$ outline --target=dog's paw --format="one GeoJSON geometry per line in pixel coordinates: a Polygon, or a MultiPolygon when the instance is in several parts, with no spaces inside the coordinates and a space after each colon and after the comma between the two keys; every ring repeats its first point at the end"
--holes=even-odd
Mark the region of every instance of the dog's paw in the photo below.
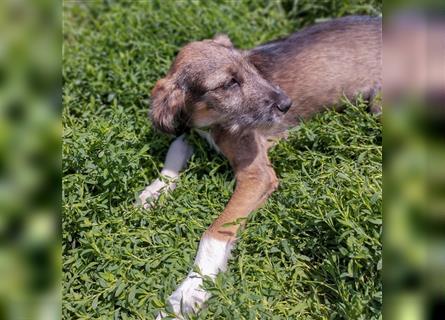
{"type": "Polygon", "coordinates": [[[168,301],[172,307],[174,312],[178,316],[185,314],[194,313],[198,311],[202,306],[210,297],[210,293],[206,292],[202,287],[203,280],[201,276],[195,272],[191,272],[178,288],[173,293],[169,298],[168,301]]]}
{"type": "Polygon", "coordinates": [[[143,207],[143,208],[147,209],[151,207],[153,202],[164,192],[168,190],[172,190],[175,189],[176,185],[175,183],[167,183],[159,179],[157,179],[144,189],[139,195],[136,200],[136,204],[143,207]]]}

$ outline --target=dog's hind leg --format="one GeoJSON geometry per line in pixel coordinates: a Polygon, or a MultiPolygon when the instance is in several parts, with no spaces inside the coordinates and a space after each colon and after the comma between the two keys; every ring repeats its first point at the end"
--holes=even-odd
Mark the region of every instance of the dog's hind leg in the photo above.
{"type": "MultiPolygon", "coordinates": [[[[219,272],[226,270],[228,260],[236,239],[236,234],[240,226],[244,224],[246,219],[250,213],[264,203],[268,197],[278,187],[278,181],[267,155],[267,144],[266,139],[252,132],[239,136],[225,134],[224,136],[215,139],[220,149],[229,160],[235,172],[236,178],[236,188],[224,211],[212,224],[202,236],[194,264],[200,272],[191,271],[187,277],[168,299],[175,313],[179,318],[182,314],[196,312],[206,300],[210,297],[210,293],[201,288],[203,281],[202,276],[208,276],[213,280],[219,272]]],[[[164,314],[160,313],[157,319],[163,318],[164,314]]]]}
{"type": "Polygon", "coordinates": [[[142,191],[138,197],[137,202],[145,208],[149,208],[151,201],[152,201],[159,197],[162,192],[175,189],[176,185],[175,180],[179,175],[180,171],[184,169],[193,152],[193,148],[185,140],[185,135],[183,134],[174,140],[171,144],[167,153],[163,168],[161,172],[161,177],[154,181],[142,191]]]}

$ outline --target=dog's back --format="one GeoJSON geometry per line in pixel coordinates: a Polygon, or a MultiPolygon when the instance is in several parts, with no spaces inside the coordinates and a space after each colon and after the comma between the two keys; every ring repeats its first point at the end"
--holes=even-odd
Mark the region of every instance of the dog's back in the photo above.
{"type": "Polygon", "coordinates": [[[260,71],[265,78],[281,87],[293,101],[294,105],[286,115],[287,124],[295,124],[300,117],[306,118],[320,111],[325,107],[335,105],[343,95],[349,98],[354,98],[358,93],[362,93],[364,97],[370,99],[381,87],[382,77],[381,72],[382,26],[381,18],[351,16],[323,23],[307,28],[288,37],[258,46],[248,53],[249,59],[260,71]]]}

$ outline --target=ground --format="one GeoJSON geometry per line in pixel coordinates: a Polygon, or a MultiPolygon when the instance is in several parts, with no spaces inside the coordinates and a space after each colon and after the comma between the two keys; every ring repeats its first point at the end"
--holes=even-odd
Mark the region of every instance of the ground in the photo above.
{"type": "MultiPolygon", "coordinates": [[[[111,1],[79,3],[66,1],[64,7],[63,88],[64,113],[63,181],[63,319],[151,319],[164,305],[166,299],[188,272],[193,260],[201,234],[224,207],[234,187],[234,179],[227,162],[194,133],[188,138],[196,152],[175,191],[160,198],[153,209],[143,210],[134,206],[136,195],[159,174],[164,157],[172,138],[154,131],[148,120],[149,94],[156,80],[165,74],[178,48],[191,40],[208,38],[219,32],[226,32],[238,48],[246,48],[285,35],[320,19],[353,14],[379,14],[381,2],[320,1],[276,2],[254,0],[240,2],[205,2],[153,1],[149,2],[111,1]]],[[[229,264],[228,272],[220,275],[215,283],[205,283],[214,296],[196,319],[381,319],[382,146],[381,119],[366,112],[366,104],[345,102],[346,112],[329,111],[293,130],[288,140],[280,142],[271,152],[271,159],[280,181],[280,187],[263,207],[252,214],[229,264]]]]}

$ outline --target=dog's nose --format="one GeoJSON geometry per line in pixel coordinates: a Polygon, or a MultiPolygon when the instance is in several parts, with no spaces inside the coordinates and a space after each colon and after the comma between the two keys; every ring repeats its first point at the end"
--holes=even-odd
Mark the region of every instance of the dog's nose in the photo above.
{"type": "Polygon", "coordinates": [[[287,98],[274,105],[280,112],[286,113],[290,108],[292,104],[292,102],[290,98],[287,98]]]}

